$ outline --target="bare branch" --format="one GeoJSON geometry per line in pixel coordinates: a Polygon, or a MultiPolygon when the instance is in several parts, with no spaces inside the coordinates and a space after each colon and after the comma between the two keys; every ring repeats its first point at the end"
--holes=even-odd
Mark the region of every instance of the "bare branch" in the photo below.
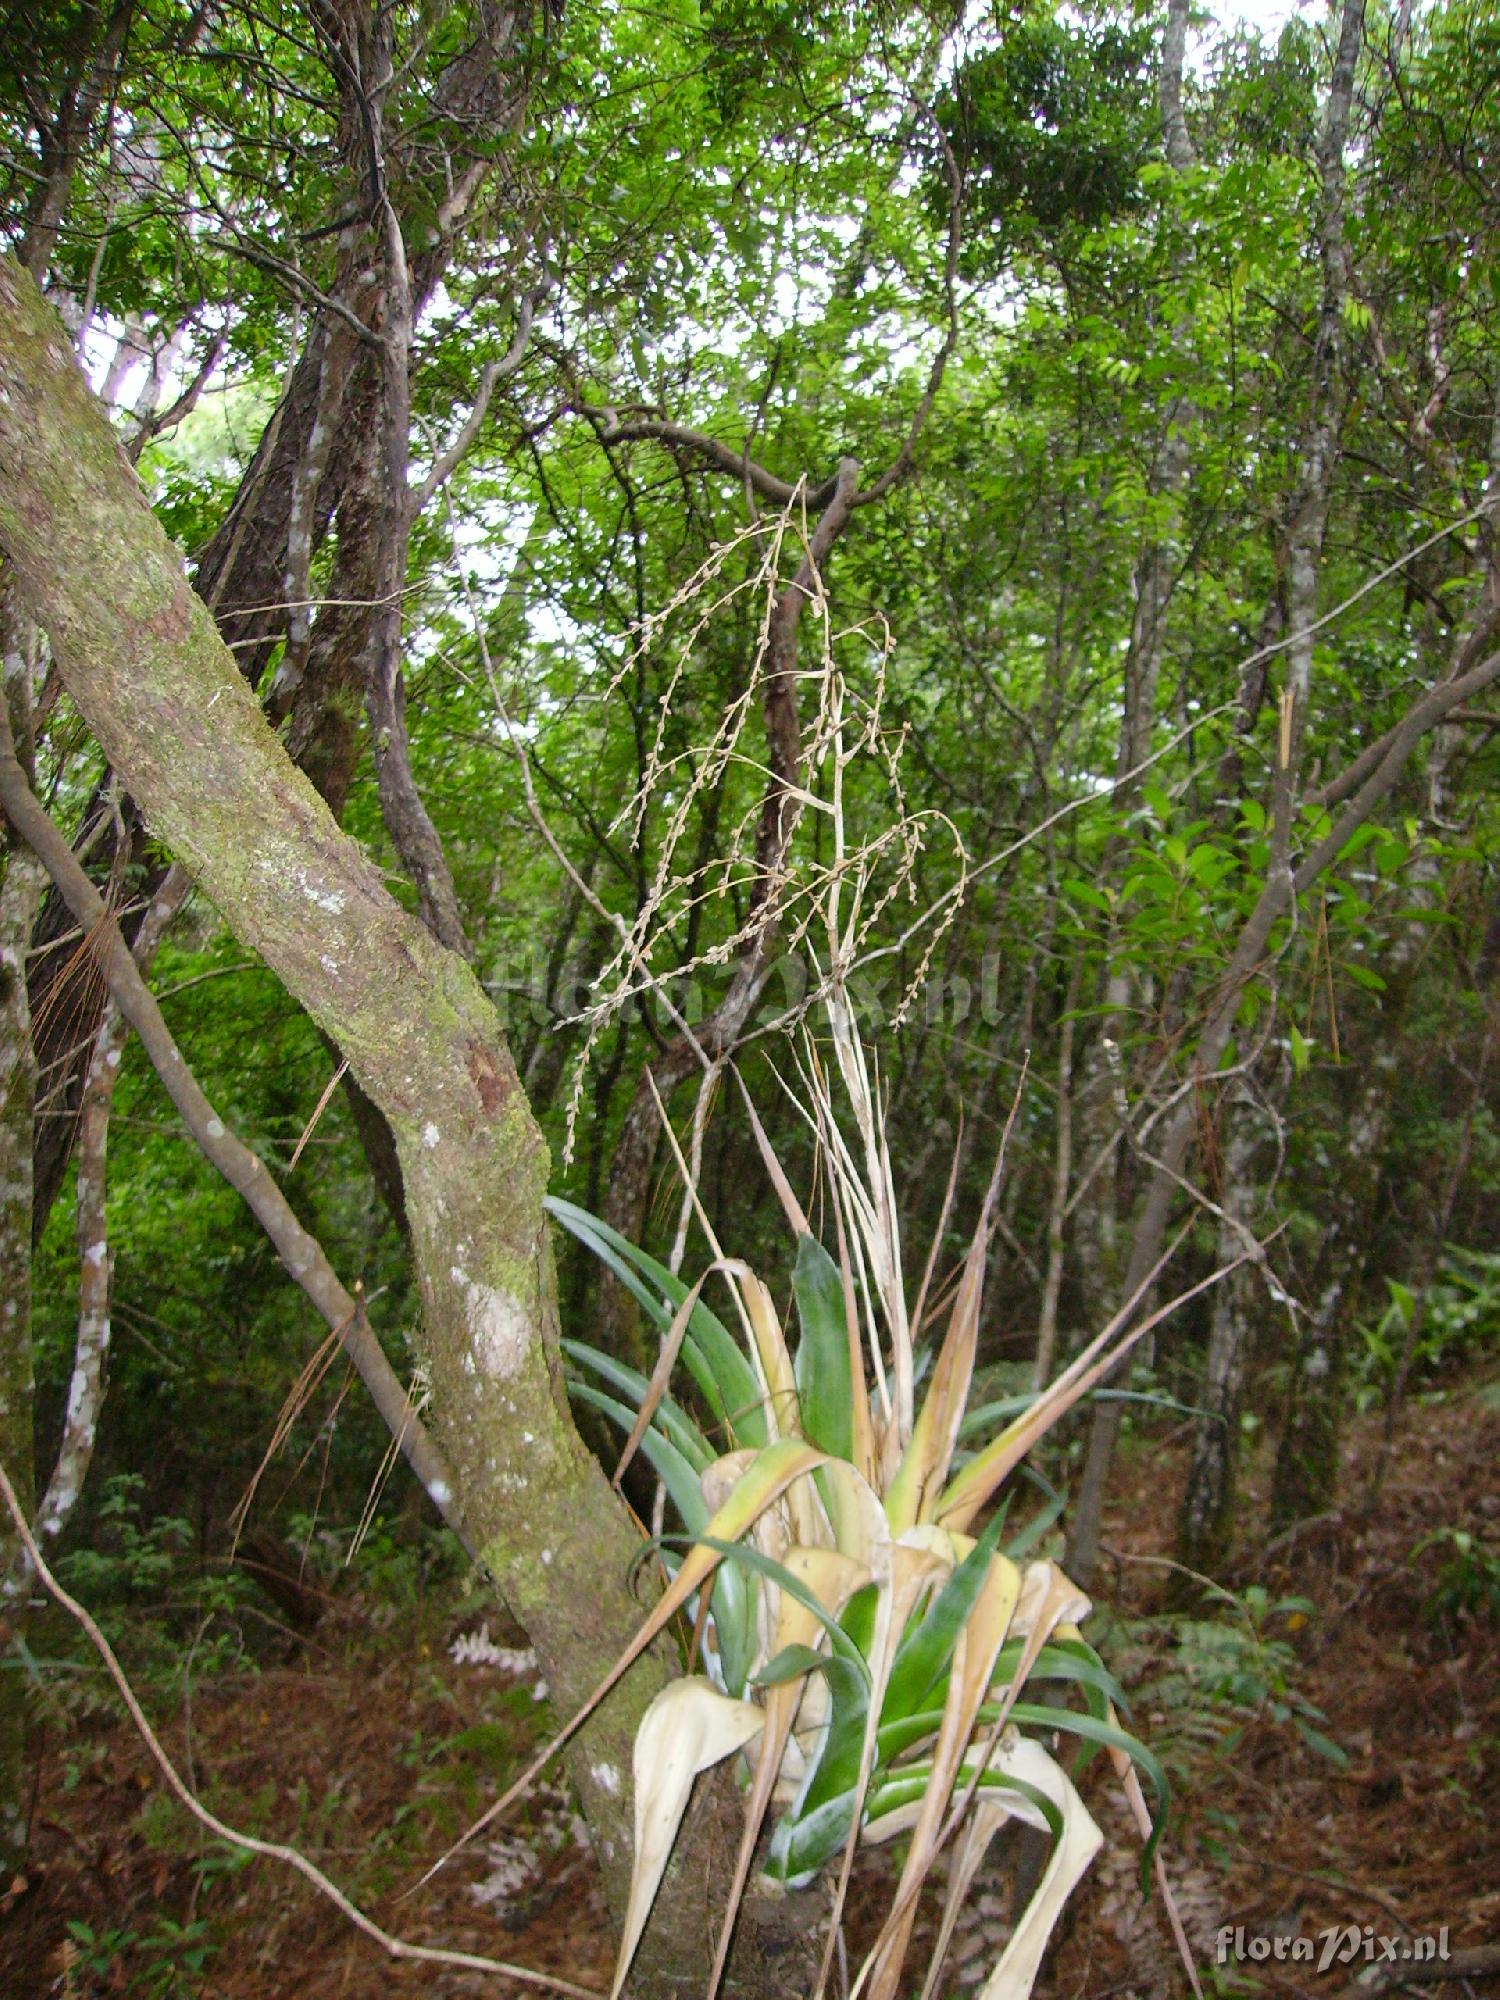
{"type": "Polygon", "coordinates": [[[192,411],[223,355],[228,343],[227,333],[221,331],[213,336],[199,368],[184,390],[166,410],[147,415],[125,449],[132,464],[137,462],[144,447],[155,438],[182,422],[192,411]]]}
{"type": "Polygon", "coordinates": [[[165,1752],[103,1632],[84,1606],[65,1590],[48,1566],[27,1523],[6,1468],[0,1464],[0,1494],[22,1544],[44,1588],[85,1633],[118,1690],[132,1722],[170,1791],[197,1822],[230,1847],[290,1866],[338,1909],[348,1922],[393,1958],[498,1974],[576,2000],[599,2000],[591,1990],[530,1968],[469,1953],[413,1944],[386,1932],[353,1903],[337,1885],[295,1847],[250,1835],[226,1823],[201,1803],[165,1752]]]}
{"type": "MultiPolygon", "coordinates": [[[[600,443],[609,445],[643,439],[654,440],[705,459],[709,465],[747,483],[760,497],[780,507],[788,507],[800,498],[800,482],[786,482],[748,457],[746,451],[738,451],[703,432],[658,417],[641,415],[621,422],[613,408],[577,402],[572,407],[599,426],[600,443]]],[[[806,493],[805,503],[810,513],[820,513],[833,502],[838,484],[836,475],[806,493]]]]}
{"type": "Polygon", "coordinates": [[[505,355],[484,365],[479,378],[472,407],[452,444],[442,453],[409,502],[412,520],[419,518],[436,492],[449,481],[475,440],[487,414],[495,386],[515,372],[523,360],[528,346],[539,293],[529,293],[521,301],[516,333],[505,355]]]}
{"type": "Polygon", "coordinates": [[[7,716],[0,716],[0,804],[15,831],[36,853],[89,938],[121,1012],[129,1022],[201,1151],[251,1207],[288,1271],[329,1326],[335,1328],[392,1433],[400,1436],[411,1466],[461,1540],[465,1535],[454,1482],[429,1433],[412,1419],[406,1393],[354,1300],[336,1275],[317,1240],[305,1230],[260,1161],[224,1124],[192,1075],[114,919],[63,837],[33,794],[16,757],[7,716]]]}

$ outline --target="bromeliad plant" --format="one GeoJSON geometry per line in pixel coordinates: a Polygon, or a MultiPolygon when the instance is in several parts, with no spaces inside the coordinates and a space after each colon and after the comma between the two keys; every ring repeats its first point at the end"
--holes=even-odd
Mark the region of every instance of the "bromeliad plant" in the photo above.
{"type": "Polygon", "coordinates": [[[1144,1771],[1164,1806],[1166,1780],[1151,1753],[1119,1726],[1120,1692],[1078,1629],[1090,1602],[1051,1560],[1025,1560],[1027,1536],[1004,1548],[1005,1485],[1030,1448],[1170,1306],[1127,1328],[1134,1300],[1039,1398],[967,1411],[1003,1144],[921,1398],[919,1342],[957,1171],[914,1306],[907,1306],[893,1179],[878,1096],[843,993],[835,984],[827,1000],[832,1053],[858,1136],[846,1138],[817,1049],[808,1041],[794,1100],[814,1129],[838,1257],[819,1242],[745,1095],[752,1131],[797,1243],[790,1284],[798,1331],[790,1339],[768,1288],[745,1264],[723,1254],[678,1156],[713,1261],[691,1286],[588,1213],[557,1200],[551,1212],[627,1285],[663,1336],[651,1379],[580,1343],[566,1343],[575,1394],[629,1433],[620,1472],[637,1449],[649,1459],[684,1528],[659,1543],[670,1581],[630,1656],[681,1612],[690,1620],[689,1672],[657,1698],[641,1723],[634,1754],[636,1841],[633,1883],[613,1991],[620,1994],[698,1772],[737,1754],[747,1769],[744,1826],[709,1997],[720,1981],[737,1906],[758,1853],[763,1876],[792,1888],[837,1864],[838,1882],[819,1992],[824,1988],[856,1844],[909,1836],[907,1855],[885,1923],[853,1989],[871,2000],[894,2000],[926,1875],[949,1845],[948,1899],[922,2000],[932,1996],[961,1905],[991,1839],[1009,1818],[1043,1829],[1053,1846],[1033,1899],[983,1988],[982,2000],[1028,1995],[1052,1927],[1103,1838],[1073,1784],[1042,1740],[1063,1731],[1111,1754],[1147,1843],[1144,1880],[1156,1839],[1136,1771],[1144,1771]],[[1077,1691],[1080,1708],[1024,1698],[1029,1680],[1077,1691]],[[710,1276],[727,1282],[734,1331],[703,1298],[710,1276]],[[668,1393],[679,1362],[692,1384],[692,1402],[668,1393]]]}

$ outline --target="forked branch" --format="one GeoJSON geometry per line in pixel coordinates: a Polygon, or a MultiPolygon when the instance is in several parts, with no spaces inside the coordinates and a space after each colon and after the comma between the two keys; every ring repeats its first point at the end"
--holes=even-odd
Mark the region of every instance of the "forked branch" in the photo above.
{"type": "Polygon", "coordinates": [[[270,1239],[286,1269],[339,1338],[415,1472],[462,1540],[464,1531],[453,1479],[427,1430],[413,1417],[408,1396],[359,1307],[333,1270],[319,1242],[304,1228],[257,1156],[227,1129],[193,1076],[111,913],[63,837],[31,790],[15,752],[8,717],[0,713],[0,805],[17,835],[36,853],[94,948],[120,1012],[136,1031],[146,1053],[201,1151],[246,1201],[270,1239]]]}

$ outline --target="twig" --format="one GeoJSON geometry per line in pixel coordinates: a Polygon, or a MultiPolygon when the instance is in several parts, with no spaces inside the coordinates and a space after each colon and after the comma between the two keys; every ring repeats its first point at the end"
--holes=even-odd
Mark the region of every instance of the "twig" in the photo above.
{"type": "Polygon", "coordinates": [[[118,1690],[132,1722],[172,1793],[197,1822],[231,1847],[284,1864],[299,1873],[356,1928],[393,1957],[496,1974],[580,2000],[599,2000],[592,1990],[522,1966],[470,1953],[417,1945],[386,1932],[353,1903],[336,1884],[295,1847],[250,1835],[230,1826],[201,1803],[179,1773],[151,1727],[107,1639],[88,1611],[62,1587],[47,1565],[29,1527],[5,1467],[0,1464],[0,1494],[42,1585],[60,1606],[79,1625],[95,1649],[118,1690]]]}
{"type": "Polygon", "coordinates": [[[1297,1868],[1270,1858],[1262,1853],[1257,1853],[1257,1865],[1263,1865],[1286,1877],[1304,1880],[1334,1889],[1354,1900],[1365,1902],[1384,1911],[1404,1931],[1411,1935],[1413,1927],[1393,1900],[1378,1890],[1351,1884],[1332,1874],[1297,1868]]]}
{"type": "Polygon", "coordinates": [[[164,432],[181,422],[191,413],[223,355],[228,343],[228,333],[220,332],[213,336],[198,371],[183,391],[166,410],[151,415],[143,420],[136,434],[126,446],[126,454],[132,464],[137,463],[145,446],[164,432]]]}
{"type": "Polygon", "coordinates": [[[348,1058],[341,1060],[323,1091],[298,1140],[287,1169],[288,1174],[294,1171],[306,1146],[335,1090],[349,1068],[348,1058]]]}

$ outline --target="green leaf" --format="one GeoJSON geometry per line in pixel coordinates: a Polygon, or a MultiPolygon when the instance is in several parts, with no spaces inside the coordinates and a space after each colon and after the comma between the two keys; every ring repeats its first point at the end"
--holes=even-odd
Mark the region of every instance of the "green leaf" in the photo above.
{"type": "Polygon", "coordinates": [[[1062,892],[1070,899],[1108,915],[1113,907],[1110,896],[1102,890],[1076,877],[1065,877],[1060,885],[1062,892]]]}
{"type": "Polygon", "coordinates": [[[968,1412],[961,1421],[958,1434],[961,1439],[971,1436],[999,1422],[1007,1422],[1029,1409],[1039,1398],[1040,1390],[1012,1395],[977,1407],[968,1412]]]}
{"type": "Polygon", "coordinates": [[[1382,827],[1368,822],[1357,829],[1339,850],[1335,858],[1337,864],[1341,864],[1355,857],[1375,841],[1387,838],[1382,827]]]}
{"type": "MultiPolygon", "coordinates": [[[[683,1359],[714,1413],[740,1444],[759,1450],[767,1442],[768,1432],[757,1379],[743,1352],[716,1315],[700,1300],[693,1312],[682,1348],[683,1359]]],[[[543,1206],[622,1281],[662,1331],[666,1331],[690,1287],[604,1222],[559,1197],[548,1197],[543,1206]]]]}
{"type": "Polygon", "coordinates": [[[1004,1522],[1003,1510],[993,1518],[971,1552],[949,1573],[919,1622],[902,1637],[893,1662],[881,1711],[883,1721],[917,1710],[951,1661],[958,1635],[972,1611],[984,1583],[1004,1522]]]}
{"type": "Polygon", "coordinates": [[[1005,1551],[1008,1558],[1019,1563],[1054,1525],[1061,1515],[1067,1500],[1066,1492],[1055,1491],[1043,1507],[1008,1543],[1005,1551]]]}
{"type": "MultiPolygon", "coordinates": [[[[676,1445],[652,1426],[647,1429],[641,1440],[641,1449],[662,1481],[689,1535],[693,1536],[708,1523],[709,1512],[702,1494],[698,1470],[676,1445]]],[[[576,1380],[569,1385],[574,1397],[607,1415],[628,1435],[635,1423],[635,1412],[616,1398],[586,1382],[576,1380]]]]}
{"type": "Polygon", "coordinates": [[[1341,969],[1344,975],[1357,985],[1366,990],[1381,993],[1386,990],[1386,983],[1382,977],[1366,966],[1355,963],[1347,963],[1341,969]]]}
{"type": "MultiPolygon", "coordinates": [[[[559,1342],[564,1355],[579,1366],[591,1369],[626,1397],[637,1415],[649,1385],[644,1375],[587,1344],[564,1338],[559,1342]]],[[[670,1398],[663,1396],[652,1418],[667,1434],[676,1448],[700,1473],[712,1463],[717,1455],[692,1420],[670,1398]]]]}
{"type": "Polygon", "coordinates": [[[1049,1730],[1067,1731],[1089,1742],[1124,1751],[1149,1778],[1156,1800],[1152,1834],[1142,1853],[1140,1875],[1143,1892],[1148,1884],[1156,1847],[1164,1830],[1172,1791],[1164,1769],[1154,1752],[1134,1735],[1091,1714],[1044,1705],[1018,1702],[1012,1708],[1011,1717],[1015,1722],[1049,1730]]]}
{"type": "Polygon", "coordinates": [[[752,1685],[768,1688],[778,1686],[821,1670],[827,1665],[830,1656],[808,1646],[794,1644],[782,1648],[765,1666],[752,1676],[752,1685]]]}
{"type": "Polygon", "coordinates": [[[854,1394],[842,1275],[830,1255],[813,1236],[800,1235],[792,1279],[801,1330],[794,1366],[804,1436],[831,1455],[852,1463],[854,1449],[852,1403],[854,1394]]]}
{"type": "Polygon", "coordinates": [[[861,1658],[868,1660],[873,1642],[878,1606],[878,1588],[872,1584],[864,1587],[850,1598],[839,1620],[841,1627],[860,1654],[861,1658]]]}
{"type": "Polygon", "coordinates": [[[1349,1759],[1346,1752],[1333,1740],[1301,1719],[1294,1717],[1294,1725],[1298,1733],[1306,1744],[1341,1770],[1347,1769],[1349,1759]]]}
{"type": "MultiPolygon", "coordinates": [[[[924,1762],[893,1773],[877,1787],[873,1786],[866,1818],[871,1823],[921,1799],[931,1781],[932,1765],[924,1762]]],[[[978,1790],[989,1793],[1012,1792],[1024,1798],[1035,1807],[1046,1821],[1054,1839],[1063,1831],[1063,1817],[1055,1802],[1037,1787],[1005,1772],[989,1769],[980,1776],[978,1790]]],[[[956,1783],[960,1789],[972,1782],[977,1764],[971,1762],[960,1767],[956,1783]]]]}
{"type": "Polygon", "coordinates": [[[845,1843],[852,1818],[869,1714],[869,1683],[845,1658],[831,1655],[825,1663],[830,1695],[830,1712],[814,1765],[810,1769],[796,1800],[774,1827],[767,1854],[766,1873],[792,1887],[808,1881],[845,1843]]]}
{"type": "MultiPolygon", "coordinates": [[[[754,1654],[756,1629],[754,1594],[743,1576],[721,1565],[713,1579],[710,1601],[720,1653],[720,1663],[726,1687],[733,1695],[742,1692],[754,1654]]],[[[697,1473],[690,1461],[653,1426],[643,1434],[640,1448],[664,1484],[690,1539],[698,1539],[710,1516],[697,1473]]],[[[569,1385],[574,1396],[610,1417],[628,1437],[634,1425],[635,1412],[589,1383],[575,1382],[569,1385]]]]}
{"type": "Polygon", "coordinates": [[[728,1565],[739,1565],[770,1580],[813,1613],[829,1634],[835,1657],[842,1660],[868,1685],[870,1675],[864,1656],[839,1621],[790,1569],[747,1543],[725,1541],[707,1533],[690,1537],[699,1544],[717,1551],[728,1565]]]}

